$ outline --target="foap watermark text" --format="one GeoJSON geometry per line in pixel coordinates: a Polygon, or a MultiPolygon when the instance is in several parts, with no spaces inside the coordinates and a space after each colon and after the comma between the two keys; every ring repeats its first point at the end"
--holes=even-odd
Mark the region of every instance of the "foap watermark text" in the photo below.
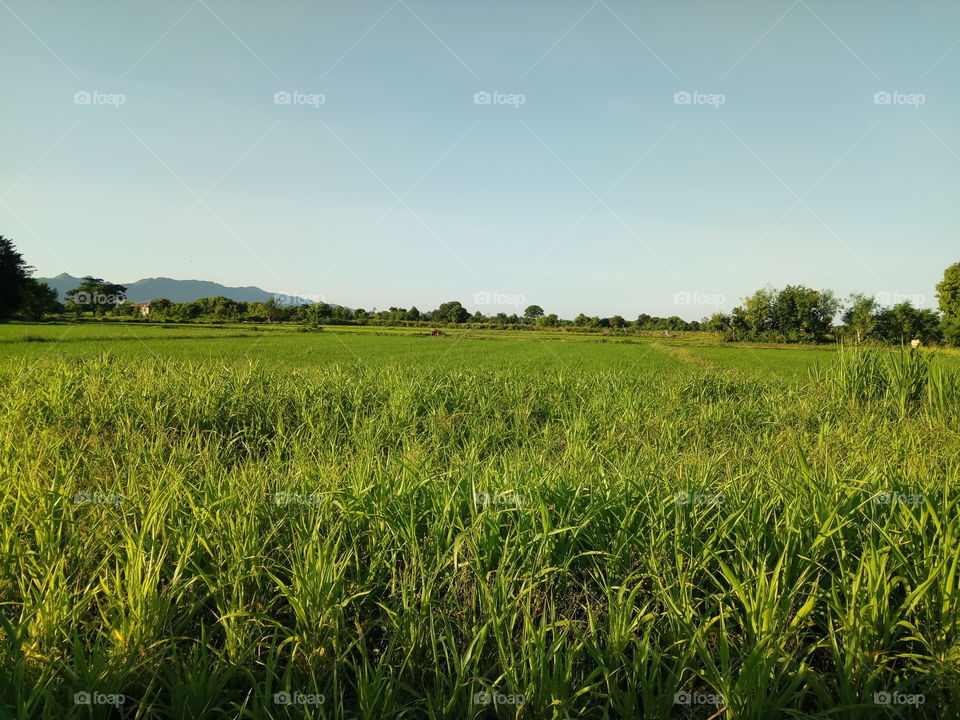
{"type": "Polygon", "coordinates": [[[900,504],[914,506],[921,505],[924,501],[924,494],[906,494],[895,492],[880,492],[873,495],[872,502],[879,505],[895,505],[900,504]]]}
{"type": "Polygon", "coordinates": [[[273,693],[272,697],[274,705],[306,705],[319,706],[325,702],[325,698],[324,694],[305,693],[298,691],[281,691],[273,693]]]}
{"type": "Polygon", "coordinates": [[[75,705],[109,705],[118,708],[125,703],[126,699],[125,695],[117,693],[104,693],[96,691],[79,691],[73,694],[73,701],[75,705]]]}
{"type": "Polygon", "coordinates": [[[873,693],[873,704],[884,705],[899,705],[918,706],[924,704],[926,699],[924,694],[910,694],[887,691],[880,691],[873,693]]]}
{"type": "Polygon", "coordinates": [[[281,491],[274,493],[273,500],[275,504],[280,506],[295,505],[306,505],[315,506],[319,503],[319,499],[317,495],[310,493],[298,493],[281,491]]]}
{"type": "Polygon", "coordinates": [[[510,306],[519,308],[526,303],[526,299],[525,295],[517,293],[509,293],[497,291],[490,292],[486,291],[479,291],[474,294],[473,299],[475,305],[490,306],[510,306]]]}
{"type": "Polygon", "coordinates": [[[505,93],[497,91],[484,91],[475,92],[473,96],[473,102],[477,105],[506,105],[518,108],[526,102],[526,98],[524,94],[518,93],[505,93]]]}
{"type": "Polygon", "coordinates": [[[917,294],[903,293],[896,291],[890,292],[886,291],[882,291],[873,296],[876,303],[882,306],[891,306],[905,302],[909,302],[915,306],[921,306],[925,304],[927,300],[927,296],[923,294],[917,294]]]}
{"type": "Polygon", "coordinates": [[[317,108],[326,103],[326,95],[319,93],[307,93],[299,91],[290,91],[282,90],[274,93],[273,98],[274,105],[302,105],[311,106],[317,108]]]}
{"type": "Polygon", "coordinates": [[[718,307],[727,301],[724,294],[706,293],[698,291],[679,291],[673,295],[673,303],[679,305],[706,305],[718,307]]]}
{"type": "Polygon", "coordinates": [[[723,696],[717,694],[697,692],[698,691],[678,691],[674,696],[674,704],[679,705],[710,705],[718,707],[724,704],[723,696]]]}
{"type": "Polygon", "coordinates": [[[926,96],[921,93],[906,93],[898,91],[879,91],[874,93],[873,99],[874,105],[906,105],[918,108],[926,103],[926,96]]]}
{"type": "Polygon", "coordinates": [[[74,105],[101,105],[110,106],[117,108],[126,103],[126,96],[121,93],[107,93],[94,90],[92,91],[82,90],[74,93],[73,98],[74,105]]]}
{"type": "Polygon", "coordinates": [[[473,694],[471,702],[475,705],[509,705],[518,706],[523,704],[526,700],[525,696],[521,694],[509,694],[492,691],[483,690],[473,694]]]}
{"type": "Polygon", "coordinates": [[[724,94],[720,93],[706,93],[694,90],[694,91],[681,90],[674,93],[673,98],[674,105],[708,105],[717,108],[726,103],[726,98],[724,94]]]}
{"type": "Polygon", "coordinates": [[[102,493],[98,491],[92,492],[76,492],[72,497],[73,504],[88,505],[120,505],[123,501],[122,496],[112,493],[102,493]]]}
{"type": "Polygon", "coordinates": [[[493,493],[483,492],[475,492],[474,497],[475,502],[479,507],[498,506],[510,506],[519,507],[526,504],[525,498],[514,492],[493,493]]]}
{"type": "Polygon", "coordinates": [[[674,494],[674,502],[683,505],[723,505],[727,500],[723,494],[715,493],[700,493],[694,492],[680,491],[674,494]]]}

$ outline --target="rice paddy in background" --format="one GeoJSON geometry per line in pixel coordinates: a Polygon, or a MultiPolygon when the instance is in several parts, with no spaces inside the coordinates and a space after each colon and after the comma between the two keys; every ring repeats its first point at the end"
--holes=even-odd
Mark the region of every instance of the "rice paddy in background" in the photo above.
{"type": "Polygon", "coordinates": [[[809,369],[817,365],[829,364],[836,359],[837,350],[834,346],[820,347],[775,348],[731,346],[697,346],[689,350],[719,369],[730,369],[761,374],[775,374],[798,379],[806,377],[809,369]]]}
{"type": "MultiPolygon", "coordinates": [[[[460,718],[951,718],[960,706],[960,440],[956,375],[927,368],[925,358],[843,357],[834,349],[749,349],[645,337],[626,343],[510,337],[499,340],[207,327],[0,326],[0,703],[13,717],[460,718]],[[91,695],[114,703],[76,705],[91,695]]],[[[956,368],[953,357],[937,357],[936,368],[956,368]]]]}
{"type": "Polygon", "coordinates": [[[112,323],[99,325],[0,326],[0,357],[34,359],[63,357],[93,358],[106,352],[125,361],[140,361],[147,358],[220,363],[260,363],[266,367],[305,368],[335,363],[365,366],[400,365],[419,369],[526,366],[530,371],[546,367],[567,368],[624,369],[640,365],[652,368],[667,368],[683,363],[654,349],[649,341],[633,338],[631,343],[591,341],[586,335],[547,341],[521,333],[508,333],[509,339],[478,339],[462,336],[426,337],[405,333],[392,335],[371,331],[344,331],[340,328],[328,328],[321,332],[298,332],[295,326],[278,328],[249,326],[162,326],[112,323]]]}

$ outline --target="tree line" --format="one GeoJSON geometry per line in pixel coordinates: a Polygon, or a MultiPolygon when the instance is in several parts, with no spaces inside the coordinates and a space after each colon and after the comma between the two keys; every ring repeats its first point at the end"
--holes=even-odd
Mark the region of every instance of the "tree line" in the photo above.
{"type": "MultiPolygon", "coordinates": [[[[391,307],[385,310],[352,309],[323,302],[295,305],[283,305],[274,298],[266,301],[242,302],[220,296],[177,303],[160,297],[149,302],[149,319],[182,322],[292,322],[318,326],[339,324],[401,326],[431,325],[525,329],[570,327],[586,331],[628,329],[677,331],[702,329],[699,321],[688,322],[677,316],[663,318],[642,314],[633,323],[618,315],[606,318],[579,315],[573,320],[560,319],[556,314],[546,314],[539,305],[530,305],[521,313],[486,315],[478,311],[472,313],[459,301],[449,301],[432,310],[422,311],[417,308],[391,307]]],[[[105,282],[100,278],[86,277],[79,287],[69,292],[63,310],[64,314],[71,314],[136,318],[141,315],[139,306],[122,301],[125,287],[105,282]]]]}
{"type": "MultiPolygon", "coordinates": [[[[223,297],[203,298],[190,302],[172,302],[164,297],[150,300],[148,320],[179,322],[292,322],[314,327],[341,324],[383,325],[388,326],[456,325],[474,328],[532,329],[562,328],[586,332],[656,331],[660,332],[711,331],[728,341],[800,342],[819,343],[841,339],[859,344],[867,342],[899,344],[917,339],[926,344],[945,342],[960,347],[960,262],[948,267],[936,289],[939,311],[915,307],[908,300],[885,308],[874,297],[855,292],[843,302],[830,290],[815,290],[802,285],[790,285],[782,289],[766,288],[756,291],[729,313],[716,313],[699,321],[687,321],[677,316],[663,317],[641,314],[632,322],[619,315],[602,317],[579,314],[571,320],[546,313],[540,305],[530,305],[520,314],[470,312],[460,301],[448,301],[431,310],[397,307],[380,310],[353,309],[325,303],[285,305],[275,300],[244,302],[223,297]]],[[[83,277],[80,285],[66,294],[65,303],[58,302],[56,290],[30,277],[31,269],[9,239],[0,236],[0,318],[38,319],[50,315],[140,318],[140,307],[125,301],[126,288],[92,276],[83,277]]]]}
{"type": "Polygon", "coordinates": [[[904,344],[916,338],[925,344],[944,342],[960,347],[960,263],[956,263],[945,270],[944,278],[936,287],[939,311],[916,307],[908,300],[889,307],[882,306],[874,297],[854,292],[843,303],[829,290],[814,290],[801,285],[788,286],[781,290],[770,288],[760,290],[749,296],[729,314],[716,313],[704,323],[705,329],[719,333],[724,339],[732,341],[808,342],[815,343],[841,339],[856,343],[873,342],[888,344],[904,344]],[[843,323],[835,326],[834,321],[838,316],[843,323]]]}

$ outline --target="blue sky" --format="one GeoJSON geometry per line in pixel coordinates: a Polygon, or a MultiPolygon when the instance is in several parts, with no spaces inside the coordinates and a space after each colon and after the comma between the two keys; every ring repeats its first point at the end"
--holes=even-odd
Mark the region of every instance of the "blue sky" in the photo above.
{"type": "Polygon", "coordinates": [[[0,117],[0,233],[13,238],[40,275],[93,274],[121,282],[152,276],[207,280],[316,297],[353,307],[435,306],[451,298],[491,314],[534,302],[562,316],[653,313],[696,319],[729,308],[758,287],[796,283],[936,306],[933,288],[947,265],[960,260],[960,92],[960,5],[953,3],[782,1],[760,2],[430,2],[419,0],[263,4],[209,0],[127,4],[0,0],[0,81],[6,101],[0,117]],[[476,103],[476,93],[490,93],[491,103],[476,103]]]}

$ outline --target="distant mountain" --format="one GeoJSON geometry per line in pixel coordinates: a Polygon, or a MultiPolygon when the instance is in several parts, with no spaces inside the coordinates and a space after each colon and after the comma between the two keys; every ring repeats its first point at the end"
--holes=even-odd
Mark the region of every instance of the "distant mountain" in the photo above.
{"type": "MultiPolygon", "coordinates": [[[[309,299],[282,293],[273,293],[254,286],[238,287],[228,287],[211,281],[191,280],[179,280],[162,277],[142,279],[134,282],[118,283],[127,287],[126,299],[131,302],[143,302],[158,298],[166,298],[173,302],[190,302],[203,297],[223,296],[241,302],[266,301],[274,297],[282,305],[307,304],[314,301],[309,299]]],[[[66,301],[66,293],[74,289],[81,283],[82,279],[65,273],[52,278],[37,278],[57,291],[60,302],[66,301]]]]}

